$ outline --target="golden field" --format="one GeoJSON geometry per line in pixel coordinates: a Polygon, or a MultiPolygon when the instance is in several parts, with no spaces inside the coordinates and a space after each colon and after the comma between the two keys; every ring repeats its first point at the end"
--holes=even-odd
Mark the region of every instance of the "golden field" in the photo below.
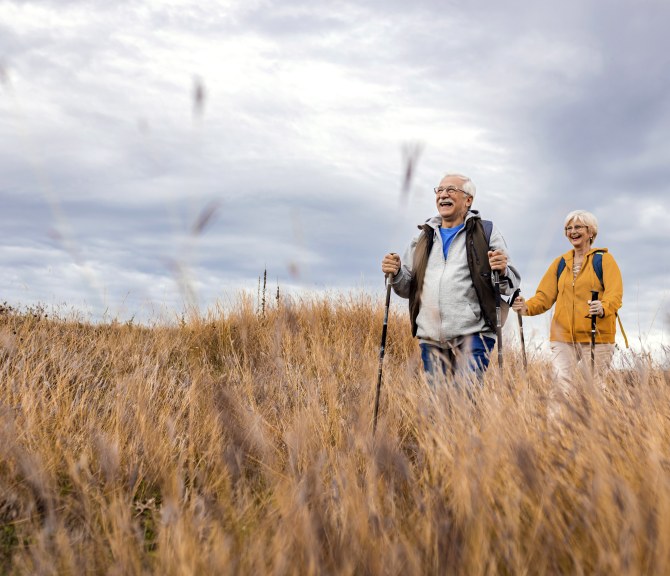
{"type": "Polygon", "coordinates": [[[355,295],[337,298],[286,299],[259,310],[252,298],[241,296],[233,308],[172,324],[90,323],[4,307],[0,312],[0,574],[344,574],[357,575],[398,574],[670,574],[670,375],[646,359],[609,377],[604,390],[587,382],[551,419],[546,418],[551,382],[548,365],[534,358],[525,373],[518,350],[508,346],[502,375],[494,362],[472,399],[450,387],[431,394],[421,375],[417,343],[411,338],[405,310],[391,310],[379,424],[373,439],[372,418],[384,302],[355,295]]]}

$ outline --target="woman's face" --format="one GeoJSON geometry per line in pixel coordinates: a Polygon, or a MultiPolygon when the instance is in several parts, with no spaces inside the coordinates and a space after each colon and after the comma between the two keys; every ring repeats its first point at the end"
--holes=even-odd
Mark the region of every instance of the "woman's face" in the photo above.
{"type": "Polygon", "coordinates": [[[579,220],[573,219],[566,225],[565,230],[566,236],[573,246],[575,248],[584,248],[590,246],[590,232],[587,226],[579,220]]]}

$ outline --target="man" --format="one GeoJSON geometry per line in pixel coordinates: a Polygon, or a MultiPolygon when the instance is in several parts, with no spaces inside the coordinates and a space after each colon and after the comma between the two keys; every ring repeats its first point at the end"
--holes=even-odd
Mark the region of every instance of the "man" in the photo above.
{"type": "Polygon", "coordinates": [[[495,226],[488,222],[485,227],[477,210],[470,210],[476,194],[476,188],[468,177],[458,174],[447,174],[434,190],[438,215],[427,220],[404,254],[402,262],[397,254],[389,253],[382,260],[382,272],[392,275],[392,287],[399,296],[409,299],[412,332],[419,340],[424,368],[432,383],[443,374],[451,379],[456,373],[473,372],[481,378],[489,363],[489,356],[495,344],[496,332],[496,307],[492,270],[499,271],[501,293],[511,295],[520,282],[520,276],[508,259],[505,240],[495,226]]]}

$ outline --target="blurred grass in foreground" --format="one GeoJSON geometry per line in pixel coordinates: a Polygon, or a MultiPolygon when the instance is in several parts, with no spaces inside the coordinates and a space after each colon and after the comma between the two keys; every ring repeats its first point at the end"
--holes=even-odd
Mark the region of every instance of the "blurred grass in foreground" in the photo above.
{"type": "Polygon", "coordinates": [[[373,443],[371,425],[383,309],[382,302],[355,295],[338,299],[282,299],[257,310],[251,298],[240,297],[236,307],[174,325],[92,324],[4,307],[0,312],[0,573],[79,574],[88,573],[135,574],[667,574],[670,570],[670,376],[642,358],[636,368],[611,375],[605,392],[587,384],[555,421],[546,421],[549,365],[534,360],[525,374],[517,351],[507,348],[503,375],[492,365],[474,402],[448,388],[434,398],[422,382],[416,343],[410,337],[407,316],[392,311],[389,326],[379,427],[373,443]]]}

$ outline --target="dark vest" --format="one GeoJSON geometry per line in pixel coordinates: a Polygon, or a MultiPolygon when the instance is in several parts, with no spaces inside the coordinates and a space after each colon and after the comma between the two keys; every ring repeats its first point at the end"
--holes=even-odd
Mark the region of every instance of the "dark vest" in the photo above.
{"type": "MultiPolygon", "coordinates": [[[[496,325],[496,304],[495,293],[491,280],[491,270],[488,257],[489,243],[480,217],[470,217],[465,223],[466,249],[470,274],[484,320],[491,331],[495,331],[496,325]]],[[[412,330],[412,335],[416,337],[417,329],[416,321],[419,313],[422,289],[428,260],[433,244],[435,230],[427,224],[417,227],[423,231],[418,240],[414,251],[413,274],[410,284],[409,307],[412,330]]]]}

